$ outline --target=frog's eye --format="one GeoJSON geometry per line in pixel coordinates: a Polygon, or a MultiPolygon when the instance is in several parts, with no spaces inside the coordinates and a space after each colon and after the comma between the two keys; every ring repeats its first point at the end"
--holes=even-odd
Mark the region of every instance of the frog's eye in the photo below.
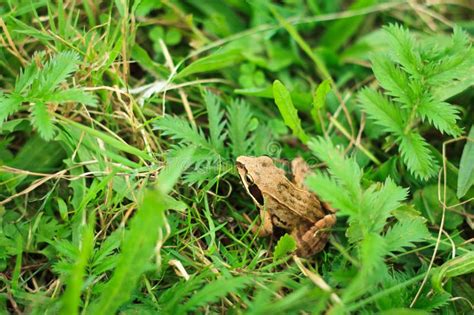
{"type": "Polygon", "coordinates": [[[251,175],[247,173],[246,175],[246,179],[249,184],[253,184],[254,182],[254,181],[251,175]]]}

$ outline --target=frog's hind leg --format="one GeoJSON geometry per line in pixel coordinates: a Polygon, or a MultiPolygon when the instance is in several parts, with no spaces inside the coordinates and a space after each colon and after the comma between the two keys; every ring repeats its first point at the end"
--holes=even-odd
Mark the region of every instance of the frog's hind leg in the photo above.
{"type": "Polygon", "coordinates": [[[330,234],[329,228],[335,225],[336,221],[336,217],[334,214],[330,214],[317,221],[317,222],[302,234],[298,233],[293,233],[293,237],[296,237],[298,246],[297,251],[297,256],[305,257],[313,255],[323,250],[329,238],[330,234]]]}
{"type": "Polygon", "coordinates": [[[295,185],[299,188],[305,188],[304,179],[305,181],[305,176],[310,172],[310,168],[309,166],[303,158],[299,157],[296,157],[291,163],[291,168],[293,176],[293,181],[295,185]]]}

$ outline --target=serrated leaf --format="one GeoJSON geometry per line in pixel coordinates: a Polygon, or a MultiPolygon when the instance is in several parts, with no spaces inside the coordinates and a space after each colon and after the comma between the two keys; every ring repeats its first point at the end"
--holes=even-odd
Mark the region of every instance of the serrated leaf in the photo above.
{"type": "Polygon", "coordinates": [[[436,165],[426,142],[419,133],[412,131],[400,137],[400,151],[403,160],[412,174],[413,174],[417,177],[425,180],[431,177],[435,174],[435,170],[436,165]]]}
{"type": "Polygon", "coordinates": [[[380,233],[385,225],[388,217],[390,217],[392,212],[401,206],[401,202],[405,200],[408,193],[408,189],[403,188],[395,184],[391,178],[387,178],[380,190],[376,191],[373,191],[374,185],[368,188],[364,193],[365,200],[364,203],[366,205],[365,209],[366,215],[371,226],[371,232],[380,233]]]}
{"type": "Polygon", "coordinates": [[[273,89],[274,99],[277,106],[281,114],[286,125],[292,130],[294,135],[300,139],[304,143],[308,142],[308,137],[302,128],[300,118],[298,117],[298,113],[292,102],[291,97],[289,92],[286,88],[280,81],[276,80],[273,84],[273,89]]]}
{"type": "Polygon", "coordinates": [[[70,89],[57,91],[56,91],[49,95],[46,95],[44,99],[47,102],[63,103],[66,102],[75,102],[91,106],[97,106],[97,100],[94,95],[85,91],[81,89],[75,88],[70,89]]]}
{"type": "Polygon", "coordinates": [[[70,51],[65,51],[59,53],[50,59],[39,72],[39,77],[40,83],[38,91],[31,91],[36,95],[46,96],[58,86],[62,82],[68,78],[72,73],[78,69],[79,56],[76,52],[70,51]]]}
{"type": "Polygon", "coordinates": [[[423,65],[421,57],[419,53],[418,48],[413,37],[407,29],[400,25],[392,24],[390,26],[384,27],[392,53],[393,52],[392,56],[396,62],[400,64],[403,68],[406,71],[412,75],[417,77],[422,75],[423,69],[423,65]]]}
{"type": "Polygon", "coordinates": [[[465,145],[461,157],[459,171],[457,187],[457,197],[461,199],[474,184],[474,125],[472,125],[465,145]]]}
{"type": "Polygon", "coordinates": [[[386,90],[387,90],[389,95],[393,96],[398,101],[411,108],[414,102],[415,96],[409,84],[409,80],[405,72],[402,71],[393,64],[388,55],[376,55],[371,58],[373,72],[380,85],[386,90]]]}
{"type": "Polygon", "coordinates": [[[317,138],[313,138],[309,141],[308,146],[315,154],[320,159],[328,165],[330,173],[337,179],[339,185],[342,185],[346,190],[346,191],[355,202],[360,198],[361,191],[360,182],[363,173],[354,158],[345,158],[340,150],[336,149],[332,143],[332,142],[321,137],[317,138]]]}
{"type": "Polygon", "coordinates": [[[246,154],[249,150],[253,143],[250,136],[251,126],[251,122],[253,117],[248,104],[242,101],[235,101],[234,99],[231,103],[227,111],[227,114],[229,123],[228,132],[229,138],[232,144],[232,152],[234,157],[246,154]]]}
{"type": "Polygon", "coordinates": [[[212,148],[205,137],[201,129],[191,124],[184,119],[168,115],[163,117],[155,122],[155,127],[158,129],[163,131],[163,135],[166,135],[181,142],[188,144],[193,144],[206,149],[212,150],[212,148]]]}
{"type": "Polygon", "coordinates": [[[209,126],[209,136],[210,142],[217,152],[218,152],[222,155],[223,154],[225,134],[224,129],[225,125],[225,121],[223,119],[224,113],[220,107],[220,102],[217,96],[210,92],[204,92],[204,99],[206,106],[208,116],[209,126]]]}
{"type": "Polygon", "coordinates": [[[374,120],[375,123],[383,128],[385,132],[390,132],[398,135],[403,133],[404,121],[404,116],[399,107],[397,107],[385,97],[377,91],[367,88],[365,88],[359,92],[358,98],[358,102],[363,109],[368,115],[370,119],[374,120]]]}
{"type": "Polygon", "coordinates": [[[417,218],[413,218],[401,220],[391,227],[387,232],[384,237],[386,241],[389,252],[405,252],[406,248],[415,247],[415,242],[419,242],[429,238],[430,234],[427,228],[423,218],[419,217],[417,218]]]}
{"type": "Polygon", "coordinates": [[[288,234],[284,234],[279,240],[276,246],[275,247],[273,254],[273,260],[276,261],[296,250],[296,242],[294,238],[290,235],[288,234]]]}
{"type": "Polygon", "coordinates": [[[418,113],[424,121],[426,120],[437,129],[441,132],[456,137],[461,134],[461,130],[456,124],[459,119],[459,110],[452,105],[446,102],[443,102],[432,99],[432,100],[421,102],[418,107],[418,113]]]}
{"type": "Polygon", "coordinates": [[[1,127],[4,121],[12,114],[19,110],[22,100],[19,96],[10,95],[8,96],[5,95],[0,92],[0,127],[1,127]]]}
{"type": "Polygon", "coordinates": [[[38,131],[42,138],[47,141],[52,139],[54,135],[54,129],[52,121],[49,113],[45,104],[41,102],[37,102],[37,103],[32,105],[31,109],[33,117],[32,121],[33,125],[38,131]]]}

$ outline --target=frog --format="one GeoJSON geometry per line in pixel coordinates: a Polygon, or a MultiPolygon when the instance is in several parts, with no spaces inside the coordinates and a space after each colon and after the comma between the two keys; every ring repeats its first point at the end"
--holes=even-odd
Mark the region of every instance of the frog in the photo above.
{"type": "Polygon", "coordinates": [[[336,211],[328,203],[321,201],[319,197],[305,186],[304,179],[310,171],[309,165],[300,156],[291,161],[292,180],[288,179],[284,170],[276,166],[271,158],[267,156],[239,156],[236,160],[236,168],[245,190],[260,211],[261,225],[258,231],[258,236],[268,236],[274,233],[275,228],[279,228],[288,232],[296,242],[296,255],[300,257],[307,257],[315,255],[324,249],[329,238],[331,229],[336,223],[336,211]]]}

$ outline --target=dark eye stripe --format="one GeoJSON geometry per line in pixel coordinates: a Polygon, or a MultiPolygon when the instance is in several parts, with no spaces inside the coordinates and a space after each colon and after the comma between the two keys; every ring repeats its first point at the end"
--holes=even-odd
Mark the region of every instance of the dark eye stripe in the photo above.
{"type": "Polygon", "coordinates": [[[254,184],[252,184],[248,186],[249,193],[251,194],[260,206],[263,206],[264,202],[263,196],[259,188],[254,184]]]}

